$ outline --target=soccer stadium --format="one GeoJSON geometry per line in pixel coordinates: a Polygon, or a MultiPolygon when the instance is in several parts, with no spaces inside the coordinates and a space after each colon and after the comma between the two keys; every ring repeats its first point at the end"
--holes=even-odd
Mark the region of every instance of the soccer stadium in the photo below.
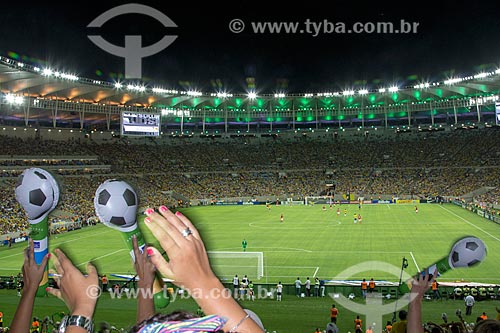
{"type": "MultiPolygon", "coordinates": [[[[74,74],[80,70],[32,62],[11,51],[0,59],[0,332],[8,332],[19,304],[26,292],[23,262],[28,240],[33,239],[38,265],[37,249],[44,246],[51,253],[61,248],[78,270],[89,276],[88,262],[96,266],[101,292],[92,318],[97,332],[128,332],[136,323],[139,303],[136,291],[141,285],[133,261],[131,232],[141,233],[144,243],[157,249],[166,260],[174,260],[151,224],[151,207],[159,214],[163,204],[182,221],[189,220],[202,239],[212,271],[241,307],[253,311],[267,332],[321,332],[333,320],[332,303],[339,310],[334,319],[336,332],[389,332],[400,310],[412,307],[407,297],[413,276],[437,268],[436,284],[426,290],[421,300],[424,332],[473,332],[481,314],[499,319],[500,277],[497,270],[500,254],[500,68],[491,66],[452,76],[435,75],[436,80],[399,85],[389,82],[347,89],[295,92],[259,92],[255,87],[237,92],[171,88],[151,82],[89,78],[74,74]],[[466,300],[471,295],[475,301],[472,314],[466,313],[466,300]],[[356,315],[364,323],[356,328],[356,315]]],[[[45,291],[45,285],[56,289],[62,281],[61,265],[50,259],[44,289],[38,289],[32,314],[22,319],[29,320],[32,333],[56,332],[65,315],[72,314],[63,301],[45,291]]],[[[171,276],[157,273],[169,305],[155,303],[157,312],[165,313],[180,310],[205,316],[203,305],[171,276]]],[[[180,240],[199,236],[187,225],[180,240]]]]}

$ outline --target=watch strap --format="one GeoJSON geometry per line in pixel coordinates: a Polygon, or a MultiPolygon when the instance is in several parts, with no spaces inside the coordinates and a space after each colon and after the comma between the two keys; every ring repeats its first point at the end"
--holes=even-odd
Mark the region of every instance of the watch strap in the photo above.
{"type": "Polygon", "coordinates": [[[68,316],[69,315],[65,316],[61,322],[61,325],[59,331],[61,333],[65,332],[67,326],[76,326],[84,328],[87,332],[92,333],[94,328],[93,321],[90,319],[86,317],[79,315],[74,315],[68,316]]]}

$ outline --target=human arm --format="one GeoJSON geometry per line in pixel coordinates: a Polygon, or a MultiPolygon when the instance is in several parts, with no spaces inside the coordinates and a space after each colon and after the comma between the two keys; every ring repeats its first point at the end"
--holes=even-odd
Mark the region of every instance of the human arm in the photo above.
{"type": "Polygon", "coordinates": [[[159,242],[162,248],[166,251],[169,261],[165,260],[157,249],[148,246],[148,253],[152,262],[163,275],[173,279],[174,284],[187,290],[206,314],[215,314],[228,319],[223,329],[228,332],[237,326],[237,332],[241,333],[252,332],[264,332],[261,328],[255,323],[231,296],[231,292],[225,288],[212,271],[204,244],[198,232],[189,219],[179,212],[173,213],[165,207],[161,206],[158,214],[151,209],[146,210],[147,217],[145,223],[159,242]],[[183,233],[189,228],[192,233],[183,237],[183,233]]]}
{"type": "MultiPolygon", "coordinates": [[[[82,316],[88,319],[92,320],[93,315],[96,305],[100,290],[98,282],[98,277],[96,269],[92,264],[87,263],[87,275],[83,275],[72,263],[68,257],[59,249],[55,249],[54,265],[59,276],[56,280],[59,289],[53,288],[47,288],[48,293],[63,300],[68,308],[70,315],[77,316],[82,316]]],[[[85,329],[78,326],[69,326],[65,329],[67,333],[86,333],[85,329]]]]}
{"type": "Polygon", "coordinates": [[[24,251],[24,263],[22,267],[24,282],[23,292],[11,324],[10,331],[12,333],[25,333],[30,331],[32,314],[36,292],[45,272],[45,268],[48,262],[49,254],[44,257],[41,264],[37,266],[34,256],[34,249],[33,240],[30,239],[28,248],[24,251]]]}
{"type": "Polygon", "coordinates": [[[156,268],[155,267],[149,258],[146,251],[142,252],[139,249],[137,239],[134,235],[132,241],[135,260],[134,265],[137,274],[139,278],[138,285],[139,291],[138,295],[137,314],[137,323],[140,323],[149,318],[154,314],[153,290],[153,284],[155,277],[156,268]]]}
{"type": "Polygon", "coordinates": [[[414,277],[410,294],[410,299],[408,315],[407,333],[422,333],[424,332],[422,324],[422,301],[426,291],[429,289],[432,283],[437,275],[437,270],[432,274],[429,273],[427,268],[424,275],[420,273],[414,277]]]}

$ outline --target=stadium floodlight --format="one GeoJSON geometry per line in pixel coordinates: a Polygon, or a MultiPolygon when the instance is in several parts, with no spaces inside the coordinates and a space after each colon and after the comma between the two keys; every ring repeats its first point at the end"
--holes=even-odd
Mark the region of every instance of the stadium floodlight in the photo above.
{"type": "Polygon", "coordinates": [[[355,92],[352,90],[345,90],[347,91],[343,91],[342,94],[345,96],[349,96],[354,95],[355,92]]]}
{"type": "Polygon", "coordinates": [[[276,98],[285,98],[285,94],[283,93],[275,93],[274,96],[276,98]]]}
{"type": "Polygon", "coordinates": [[[247,95],[249,99],[253,99],[252,100],[257,98],[257,94],[254,92],[249,92],[248,95],[247,95]]]}
{"type": "Polygon", "coordinates": [[[19,105],[23,104],[24,103],[24,99],[22,96],[18,96],[13,94],[6,94],[5,97],[5,99],[8,104],[19,105]]]}
{"type": "Polygon", "coordinates": [[[18,61],[17,66],[23,68],[24,67],[24,63],[20,62],[19,63],[18,61]]]}
{"type": "Polygon", "coordinates": [[[15,99],[15,95],[9,94],[8,93],[5,97],[6,102],[10,104],[14,104],[15,99]]]}
{"type": "Polygon", "coordinates": [[[234,95],[224,92],[220,92],[215,95],[219,98],[229,98],[233,96],[234,95]]]}
{"type": "Polygon", "coordinates": [[[358,94],[363,95],[364,95],[368,94],[368,90],[366,89],[361,89],[363,90],[359,90],[358,93],[358,94]]]}
{"type": "Polygon", "coordinates": [[[486,76],[490,76],[488,75],[490,74],[484,72],[474,75],[474,79],[483,78],[488,77],[486,76]]]}
{"type": "Polygon", "coordinates": [[[449,85],[450,85],[461,82],[465,79],[459,78],[453,78],[451,79],[446,80],[445,79],[444,84],[449,85]]]}
{"type": "Polygon", "coordinates": [[[79,77],[75,75],[63,73],[61,75],[60,73],[60,77],[64,79],[66,79],[72,81],[78,81],[79,79],[79,77]]]}
{"type": "Polygon", "coordinates": [[[121,89],[123,86],[121,83],[117,82],[114,84],[114,87],[117,89],[121,89]]]}
{"type": "Polygon", "coordinates": [[[396,92],[400,89],[396,86],[392,86],[387,90],[390,92],[396,92]]]}
{"type": "Polygon", "coordinates": [[[198,96],[202,96],[202,93],[197,91],[188,91],[187,94],[189,96],[197,97],[198,96]]]}
{"type": "Polygon", "coordinates": [[[32,69],[36,72],[40,72],[41,69],[39,67],[35,67],[32,69]]]}
{"type": "Polygon", "coordinates": [[[46,76],[50,76],[54,73],[53,72],[51,69],[47,68],[45,68],[44,70],[43,68],[42,75],[46,76]]]}
{"type": "Polygon", "coordinates": [[[386,91],[386,89],[385,88],[381,88],[377,91],[379,91],[379,93],[385,93],[386,91]]]}
{"type": "Polygon", "coordinates": [[[495,74],[500,74],[500,68],[495,70],[495,74]]]}

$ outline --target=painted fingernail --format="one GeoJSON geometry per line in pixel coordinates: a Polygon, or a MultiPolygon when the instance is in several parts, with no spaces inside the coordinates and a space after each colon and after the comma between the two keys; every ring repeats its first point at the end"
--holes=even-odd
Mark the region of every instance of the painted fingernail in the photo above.
{"type": "Polygon", "coordinates": [[[176,211],[175,215],[179,216],[179,217],[184,215],[180,212],[178,211],[176,211]]]}
{"type": "Polygon", "coordinates": [[[46,287],[45,290],[48,291],[50,290],[50,287],[46,287]]]}
{"type": "Polygon", "coordinates": [[[51,257],[51,253],[48,253],[47,256],[49,259],[51,257]]]}
{"type": "Polygon", "coordinates": [[[162,212],[167,212],[168,210],[168,208],[167,207],[162,205],[162,206],[159,207],[159,210],[162,212]]]}
{"type": "Polygon", "coordinates": [[[151,219],[148,217],[147,217],[143,220],[147,223],[151,223],[151,219]]]}
{"type": "Polygon", "coordinates": [[[154,210],[150,208],[149,208],[145,210],[145,214],[149,216],[150,215],[154,212],[154,210]]]}
{"type": "Polygon", "coordinates": [[[154,252],[153,249],[149,248],[148,247],[146,251],[149,256],[153,256],[154,252]]]}

